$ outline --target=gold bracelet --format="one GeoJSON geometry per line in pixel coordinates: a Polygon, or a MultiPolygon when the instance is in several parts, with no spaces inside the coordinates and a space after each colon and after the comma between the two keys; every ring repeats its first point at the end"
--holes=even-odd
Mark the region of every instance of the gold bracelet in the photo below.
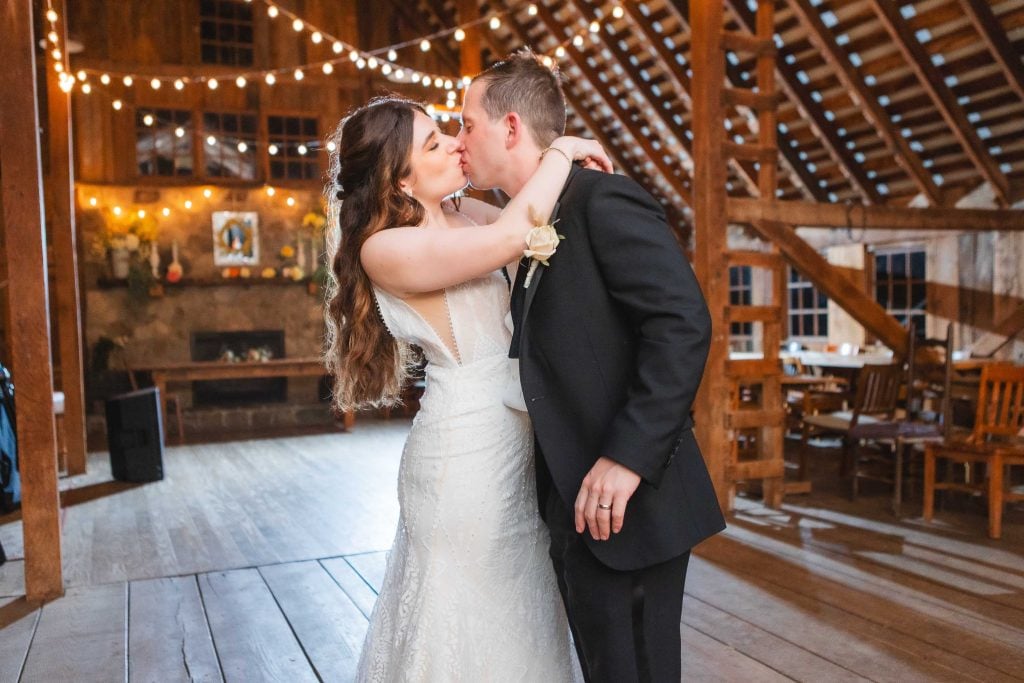
{"type": "Polygon", "coordinates": [[[549,146],[540,153],[540,160],[544,160],[543,159],[546,153],[553,150],[559,153],[571,164],[574,162],[572,160],[566,152],[557,147],[553,146],[549,146]]]}

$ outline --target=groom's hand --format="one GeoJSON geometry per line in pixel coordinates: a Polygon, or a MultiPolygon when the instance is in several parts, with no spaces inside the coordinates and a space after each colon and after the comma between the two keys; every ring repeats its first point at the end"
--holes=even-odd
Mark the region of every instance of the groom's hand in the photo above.
{"type": "Polygon", "coordinates": [[[585,477],[574,505],[576,531],[581,534],[588,526],[594,540],[608,540],[611,533],[617,533],[622,530],[627,503],[639,485],[641,477],[631,470],[607,457],[600,457],[585,477]]]}

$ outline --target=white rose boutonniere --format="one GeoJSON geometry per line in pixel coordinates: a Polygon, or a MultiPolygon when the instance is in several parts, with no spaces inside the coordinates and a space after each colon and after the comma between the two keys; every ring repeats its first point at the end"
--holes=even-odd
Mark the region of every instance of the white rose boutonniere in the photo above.
{"type": "Polygon", "coordinates": [[[549,260],[555,253],[561,240],[566,238],[562,235],[558,234],[554,227],[554,223],[545,223],[531,205],[530,210],[530,216],[534,226],[527,234],[525,239],[526,247],[523,253],[525,257],[531,260],[524,284],[524,288],[528,288],[539,264],[549,267],[549,260]]]}

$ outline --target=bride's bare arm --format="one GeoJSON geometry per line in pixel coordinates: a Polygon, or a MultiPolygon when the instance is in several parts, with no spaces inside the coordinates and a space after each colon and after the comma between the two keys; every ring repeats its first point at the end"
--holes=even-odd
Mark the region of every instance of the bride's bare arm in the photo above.
{"type": "Polygon", "coordinates": [[[517,196],[513,198],[497,218],[487,225],[457,229],[410,227],[402,227],[383,230],[370,237],[362,247],[361,260],[364,269],[372,281],[393,294],[401,296],[434,291],[476,278],[495,271],[520,257],[525,247],[525,237],[532,225],[530,215],[531,206],[539,215],[549,216],[571,168],[570,159],[598,159],[606,170],[612,168],[602,148],[594,141],[571,137],[560,137],[551,144],[552,150],[544,156],[538,168],[517,196]]]}

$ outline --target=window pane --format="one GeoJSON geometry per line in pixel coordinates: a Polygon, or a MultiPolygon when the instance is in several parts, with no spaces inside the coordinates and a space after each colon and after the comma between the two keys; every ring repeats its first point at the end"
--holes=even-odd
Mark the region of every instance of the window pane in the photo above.
{"type": "Polygon", "coordinates": [[[891,273],[894,278],[905,278],[907,275],[907,271],[906,254],[900,253],[896,254],[893,254],[891,263],[892,267],[891,273]]]}
{"type": "Polygon", "coordinates": [[[925,279],[925,253],[922,251],[911,252],[910,258],[911,260],[911,270],[910,274],[913,279],[925,279]]]}

